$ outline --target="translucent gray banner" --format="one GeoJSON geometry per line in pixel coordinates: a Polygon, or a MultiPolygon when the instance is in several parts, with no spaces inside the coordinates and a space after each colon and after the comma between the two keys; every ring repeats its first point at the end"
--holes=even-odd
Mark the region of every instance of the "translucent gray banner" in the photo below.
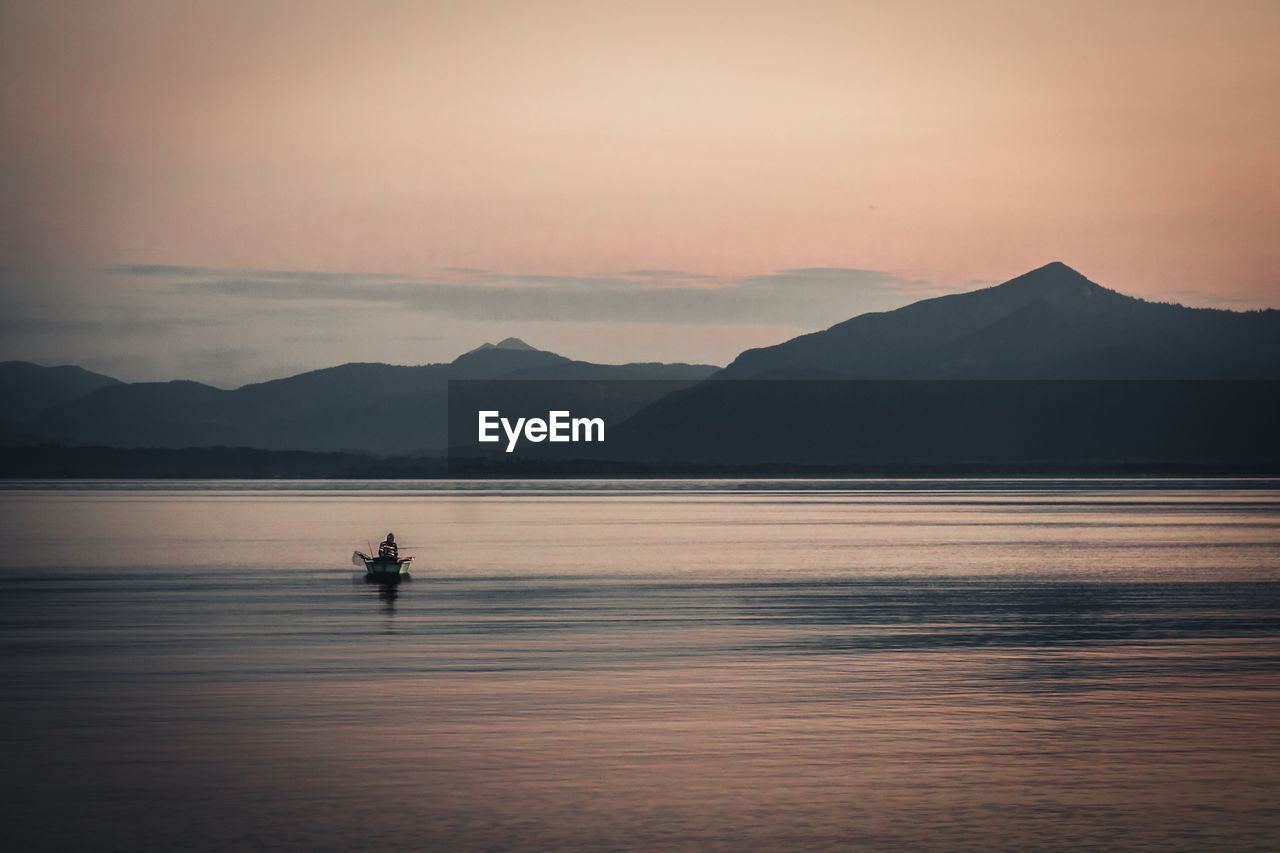
{"type": "Polygon", "coordinates": [[[797,380],[619,381],[502,381],[449,382],[449,472],[455,475],[757,473],[849,473],[916,469],[943,473],[1017,468],[1091,471],[1117,468],[1161,470],[1163,466],[1200,466],[1241,472],[1271,470],[1280,462],[1280,381],[915,381],[797,380]]]}

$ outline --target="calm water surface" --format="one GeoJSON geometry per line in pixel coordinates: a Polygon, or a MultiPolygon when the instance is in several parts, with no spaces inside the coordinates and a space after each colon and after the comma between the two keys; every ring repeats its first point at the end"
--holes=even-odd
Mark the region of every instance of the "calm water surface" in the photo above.
{"type": "Polygon", "coordinates": [[[1276,850],[1280,841],[1280,492],[1268,481],[612,482],[453,483],[10,483],[0,488],[0,753],[3,763],[2,850],[1276,850]],[[348,559],[390,531],[416,559],[412,582],[369,586],[348,559]]]}

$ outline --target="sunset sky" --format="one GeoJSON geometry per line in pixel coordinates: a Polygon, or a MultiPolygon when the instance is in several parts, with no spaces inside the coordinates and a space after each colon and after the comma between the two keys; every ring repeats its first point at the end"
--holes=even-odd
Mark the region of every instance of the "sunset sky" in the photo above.
{"type": "Polygon", "coordinates": [[[714,362],[870,311],[1003,280],[1058,259],[1107,287],[1151,299],[1227,308],[1280,307],[1280,2],[664,2],[497,2],[9,1],[0,6],[0,170],[5,194],[0,236],[0,358],[77,364],[128,380],[194,378],[226,387],[348,361],[433,362],[510,334],[579,359],[714,362]]]}

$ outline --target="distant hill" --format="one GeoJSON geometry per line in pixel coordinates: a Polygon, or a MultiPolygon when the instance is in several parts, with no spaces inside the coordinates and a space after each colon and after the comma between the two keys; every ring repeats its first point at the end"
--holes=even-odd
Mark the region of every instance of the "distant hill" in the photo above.
{"type": "Polygon", "coordinates": [[[518,338],[509,337],[496,344],[486,342],[480,346],[466,354],[494,349],[524,351],[525,352],[538,352],[535,348],[518,338]]]}
{"type": "Polygon", "coordinates": [[[11,426],[28,420],[38,413],[50,407],[85,395],[101,388],[119,384],[119,380],[72,366],[46,367],[23,361],[0,362],[0,423],[11,426]]]}
{"type": "Polygon", "coordinates": [[[979,379],[1280,379],[1280,311],[1236,312],[1148,302],[1104,288],[1057,261],[994,287],[920,301],[893,311],[860,315],[821,331],[768,347],[748,350],[717,375],[724,378],[979,379]]]}
{"type": "Polygon", "coordinates": [[[508,338],[495,345],[487,343],[458,357],[450,365],[449,379],[591,380],[602,379],[665,380],[699,380],[713,374],[718,368],[708,365],[670,364],[649,362],[611,365],[572,360],[552,352],[535,349],[519,339],[508,338]]]}
{"type": "Polygon", "coordinates": [[[446,443],[446,391],[450,379],[703,379],[718,369],[711,365],[653,364],[604,365],[575,361],[511,338],[496,344],[485,344],[445,364],[410,366],[362,363],[346,364],[225,391],[193,382],[114,384],[52,406],[12,425],[13,432],[63,444],[131,448],[229,447],[385,454],[424,454],[442,451],[446,443]]]}

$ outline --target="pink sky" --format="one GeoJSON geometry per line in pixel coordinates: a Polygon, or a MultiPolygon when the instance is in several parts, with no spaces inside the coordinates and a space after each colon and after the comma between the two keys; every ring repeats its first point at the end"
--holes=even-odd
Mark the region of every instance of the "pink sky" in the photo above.
{"type": "MultiPolygon", "coordinates": [[[[725,282],[799,268],[870,270],[948,290],[1004,279],[1059,259],[1108,287],[1149,298],[1238,307],[1280,306],[1280,61],[1280,6],[1273,2],[565,2],[125,2],[10,2],[0,12],[0,155],[8,198],[0,235],[0,265],[54,288],[78,271],[147,264],[427,277],[461,266],[512,275],[609,276],[634,270],[673,269],[725,282]]],[[[652,325],[611,333],[547,325],[548,343],[578,341],[599,361],[643,356],[652,325]]],[[[790,333],[763,315],[717,337],[724,352],[663,352],[671,336],[658,333],[650,359],[728,360],[740,347],[790,333]]],[[[427,346],[411,362],[447,357],[458,344],[442,326],[437,353],[427,346]]],[[[97,277],[94,292],[123,288],[113,276],[97,277]]]]}

